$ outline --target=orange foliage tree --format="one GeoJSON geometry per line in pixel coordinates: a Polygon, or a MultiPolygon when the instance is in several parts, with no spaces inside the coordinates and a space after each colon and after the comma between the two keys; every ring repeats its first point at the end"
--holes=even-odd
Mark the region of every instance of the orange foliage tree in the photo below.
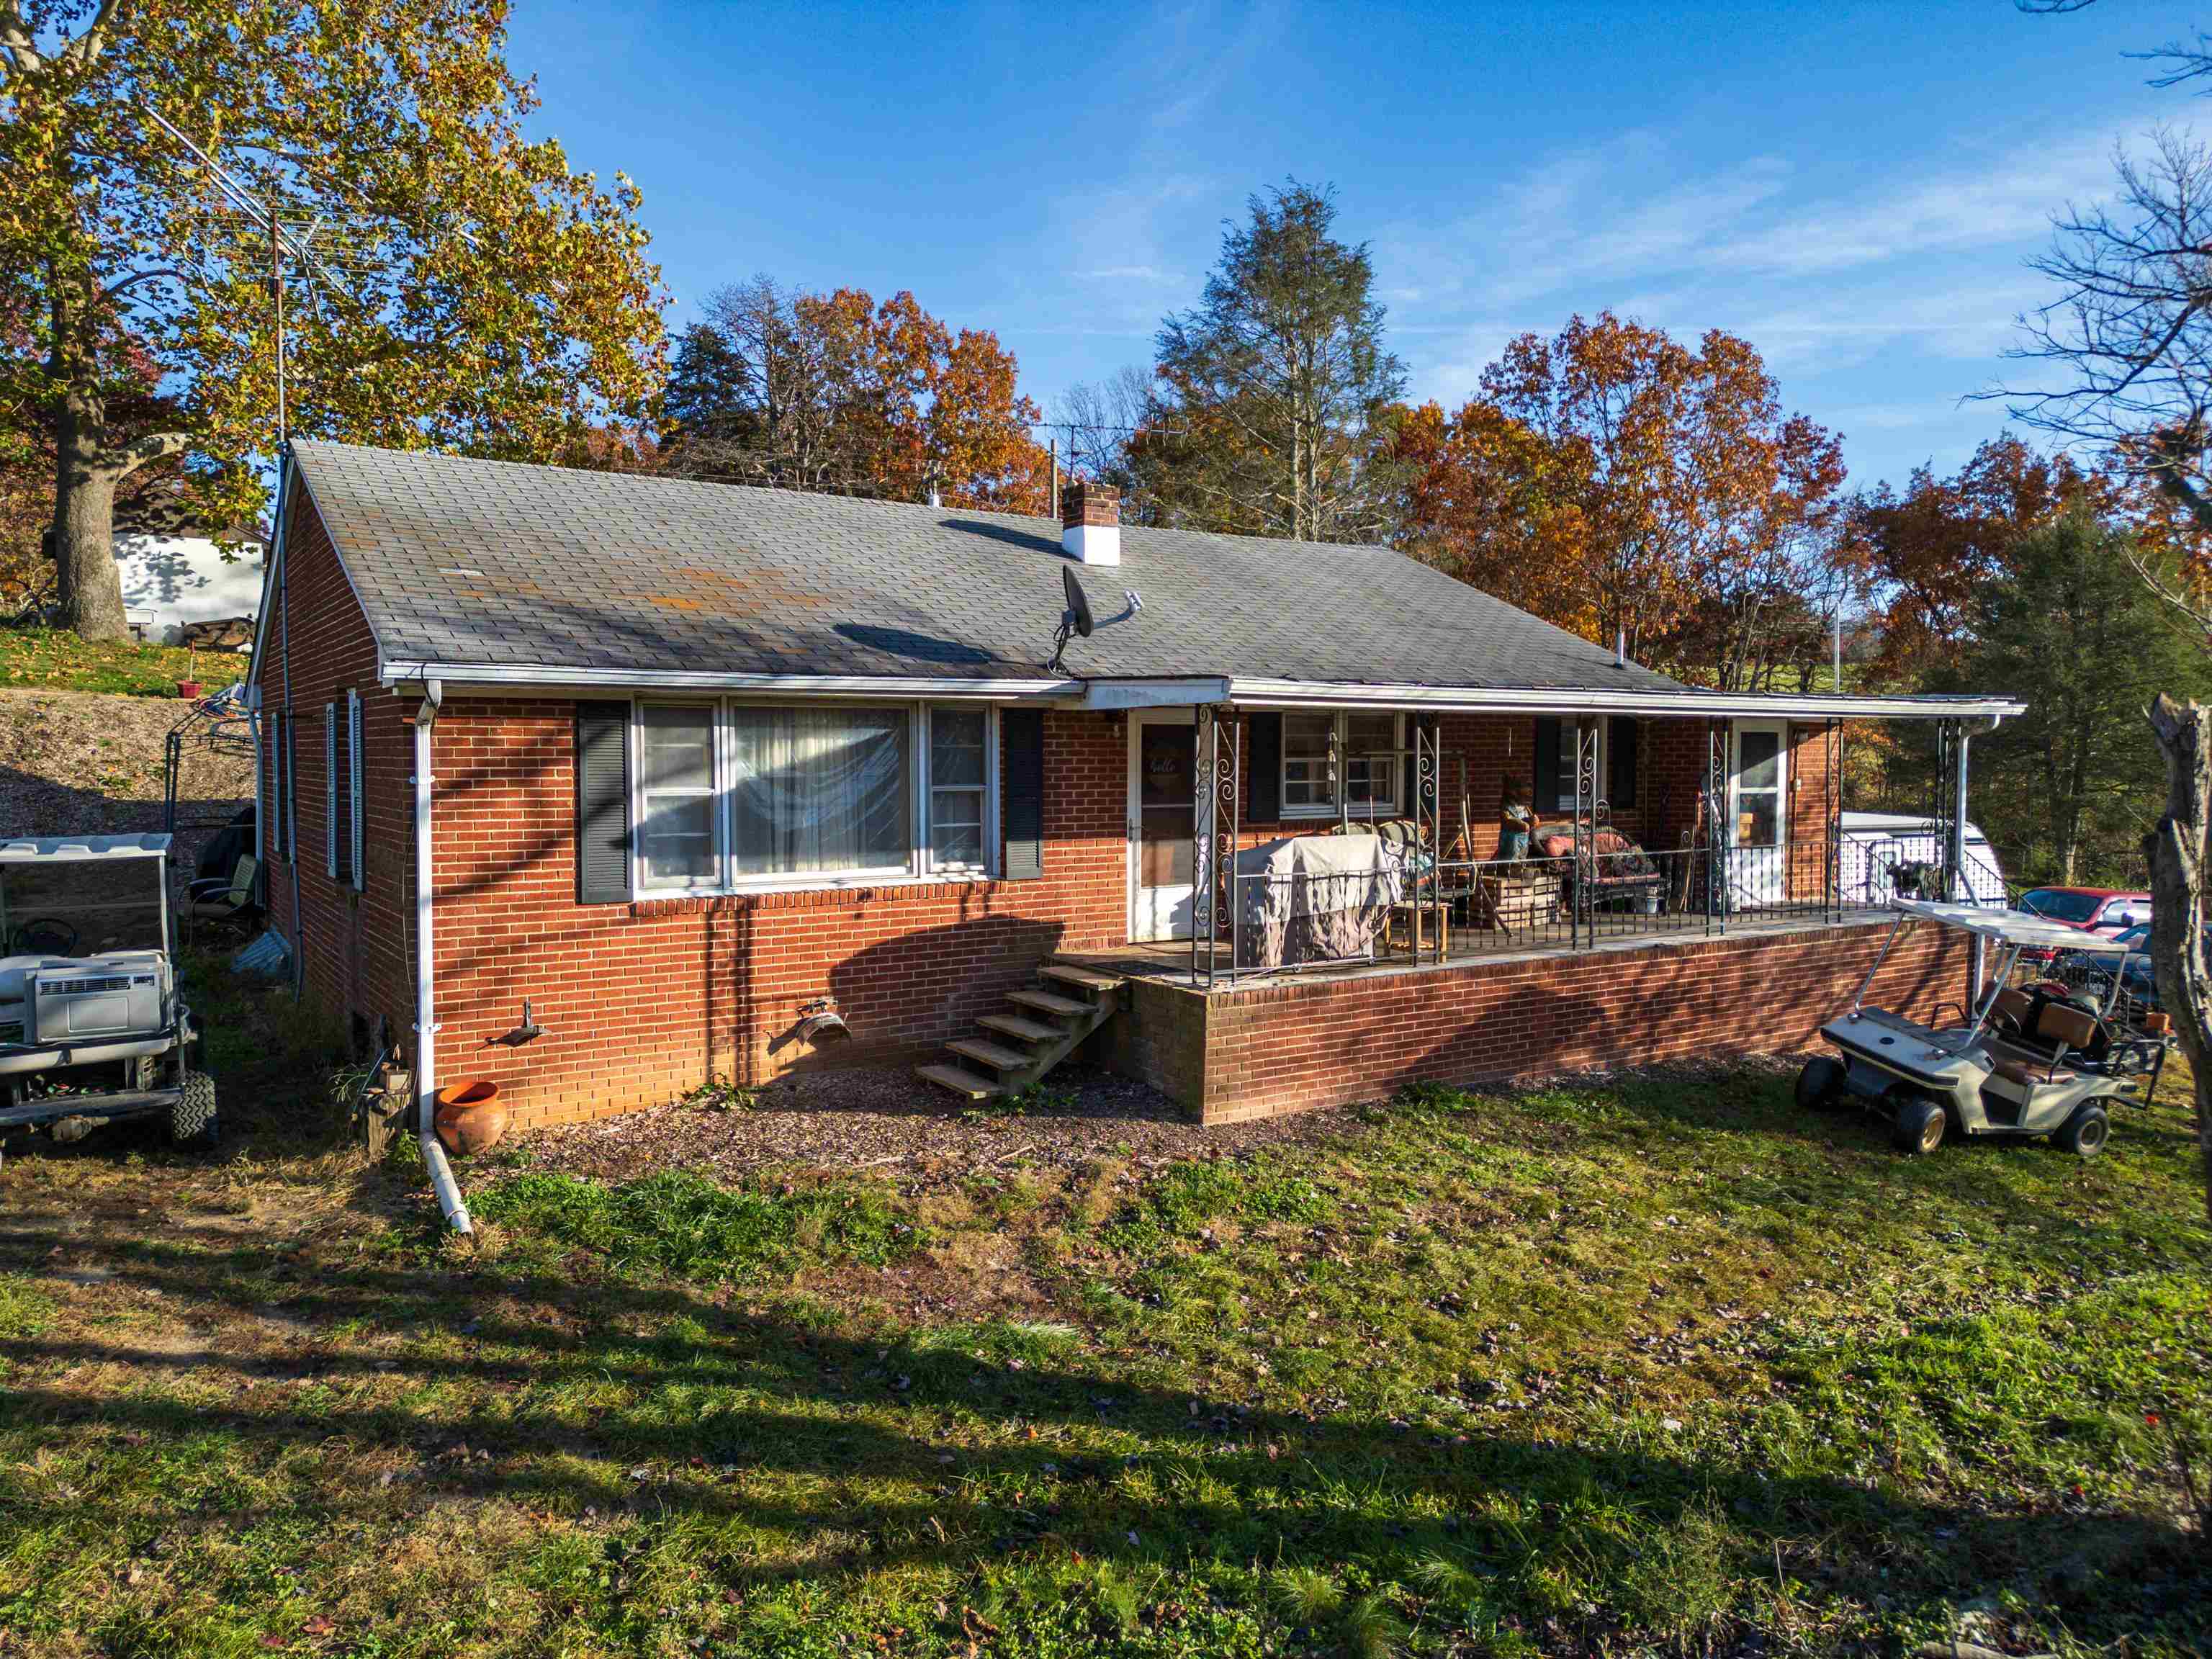
{"type": "Polygon", "coordinates": [[[1398,459],[1408,470],[1403,532],[1410,550],[1479,586],[1596,641],[1624,638],[1632,652],[1705,683],[1736,690],[1765,684],[1784,658],[1801,655],[1808,618],[1817,639],[1820,601],[1837,587],[1841,454],[1835,436],[1804,417],[1783,414],[1777,386],[1755,349],[1740,338],[1713,330],[1692,351],[1662,331],[1603,313],[1592,321],[1576,316],[1554,339],[1521,335],[1481,376],[1480,394],[1449,417],[1431,404],[1399,422],[1398,459]]]}
{"type": "Polygon", "coordinates": [[[2100,518],[2110,517],[2124,506],[2120,487],[2105,475],[2085,471],[2064,454],[2044,455],[2008,434],[1984,442],[1953,477],[1938,477],[1930,466],[1916,469],[1901,494],[1885,483],[1854,501],[1850,517],[1850,550],[1880,603],[1879,648],[1869,671],[1880,684],[1916,687],[1933,673],[1955,666],[1970,627],[1976,598],[1990,580],[2008,574],[2021,539],[2080,502],[2100,518]]]}
{"type": "Polygon", "coordinates": [[[843,288],[826,295],[787,292],[764,278],[720,291],[678,343],[661,435],[670,471],[772,485],[920,501],[934,488],[947,506],[1049,512],[1049,455],[1030,434],[1041,410],[1017,389],[1018,362],[989,330],[951,330],[903,290],[878,303],[861,290],[843,288]]]}

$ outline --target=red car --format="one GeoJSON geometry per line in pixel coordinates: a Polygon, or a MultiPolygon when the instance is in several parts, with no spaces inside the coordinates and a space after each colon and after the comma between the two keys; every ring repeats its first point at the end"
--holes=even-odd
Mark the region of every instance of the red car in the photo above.
{"type": "MultiPolygon", "coordinates": [[[[2041,887],[2025,892],[2014,907],[2021,911],[2088,933],[2109,938],[2130,927],[2150,923],[2153,901],[2148,892],[2076,887],[2041,887]]],[[[2024,959],[2048,961],[2057,955],[2057,951],[2031,951],[2023,952],[2024,959]]]]}

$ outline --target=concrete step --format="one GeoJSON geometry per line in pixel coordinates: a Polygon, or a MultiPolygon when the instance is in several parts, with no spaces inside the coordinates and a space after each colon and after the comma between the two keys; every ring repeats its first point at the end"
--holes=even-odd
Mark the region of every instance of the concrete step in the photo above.
{"type": "Polygon", "coordinates": [[[1040,989],[1020,989],[1007,994],[1007,1000],[1019,1006],[1063,1017],[1073,1017],[1097,1012],[1097,1006],[1090,1002],[1069,998],[1040,989]]]}
{"type": "Polygon", "coordinates": [[[927,1065],[915,1068],[917,1076],[970,1100],[982,1100],[1006,1092],[998,1083],[982,1079],[959,1067],[948,1065],[927,1065]]]}
{"type": "Polygon", "coordinates": [[[1048,961],[1038,969],[1039,976],[1088,990],[1103,992],[1117,989],[1124,982],[1121,978],[1072,964],[1048,961]]]}
{"type": "Polygon", "coordinates": [[[976,1024],[1026,1042],[1048,1042],[1061,1038],[1068,1035],[1064,1028],[1024,1018],[1016,1015],[993,1013],[979,1017],[976,1024]]]}
{"type": "Polygon", "coordinates": [[[952,1052],[993,1067],[1001,1073],[1024,1068],[1033,1064],[1036,1057],[1027,1052],[1012,1049],[980,1038],[959,1038],[950,1041],[945,1046],[952,1052]]]}

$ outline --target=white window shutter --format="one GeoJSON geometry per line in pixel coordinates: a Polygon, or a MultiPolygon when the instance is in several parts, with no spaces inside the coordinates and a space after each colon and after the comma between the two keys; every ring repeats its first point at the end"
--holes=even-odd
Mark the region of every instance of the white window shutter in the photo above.
{"type": "Polygon", "coordinates": [[[358,691],[348,691],[348,706],[349,782],[349,799],[350,824],[349,865],[352,885],[357,892],[365,887],[363,861],[365,834],[365,813],[362,787],[364,770],[362,743],[362,705],[358,691]]]}
{"type": "Polygon", "coordinates": [[[338,874],[338,829],[337,819],[338,797],[337,742],[337,726],[335,704],[324,704],[323,720],[325,745],[325,808],[326,875],[335,883],[338,874]]]}

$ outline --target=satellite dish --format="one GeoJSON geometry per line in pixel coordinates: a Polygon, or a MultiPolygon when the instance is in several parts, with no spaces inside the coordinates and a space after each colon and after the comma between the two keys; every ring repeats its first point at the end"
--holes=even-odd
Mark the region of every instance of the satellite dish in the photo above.
{"type": "Polygon", "coordinates": [[[1066,646],[1073,636],[1089,637],[1096,627],[1089,602],[1072,565],[1062,565],[1065,607],[1056,631],[1053,657],[1046,665],[1048,672],[1060,672],[1066,646]]]}
{"type": "Polygon", "coordinates": [[[1072,565],[1063,565],[1062,573],[1068,619],[1076,635],[1086,638],[1092,635],[1095,624],[1088,600],[1072,565]]]}

